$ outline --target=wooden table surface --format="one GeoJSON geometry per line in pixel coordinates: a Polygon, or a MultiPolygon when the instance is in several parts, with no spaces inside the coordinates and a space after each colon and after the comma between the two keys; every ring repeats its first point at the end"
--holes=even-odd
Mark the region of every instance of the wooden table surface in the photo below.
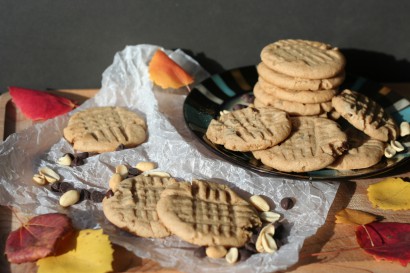
{"type": "MultiPolygon", "coordinates": [[[[341,182],[334,201],[329,211],[325,224],[319,229],[317,233],[306,240],[300,253],[300,259],[298,263],[284,272],[288,273],[327,272],[337,273],[342,272],[362,273],[367,272],[381,273],[388,272],[410,272],[409,266],[404,267],[399,264],[385,261],[375,261],[372,256],[359,249],[355,237],[355,227],[351,225],[334,223],[336,212],[346,207],[365,211],[385,217],[385,221],[410,223],[410,213],[406,211],[388,211],[372,208],[367,196],[367,187],[389,176],[410,178],[410,164],[406,164],[389,173],[375,177],[341,182]]],[[[177,273],[178,271],[173,269],[163,268],[153,261],[137,257],[120,247],[116,247],[114,268],[116,272],[168,272],[177,273]]],[[[32,125],[13,106],[7,93],[0,96],[0,138],[4,130],[6,136],[11,133],[32,125]],[[2,128],[3,123],[7,125],[2,128]]],[[[0,207],[0,252],[4,252],[4,244],[9,232],[19,227],[20,224],[9,208],[0,207]]],[[[4,256],[0,256],[0,273],[23,273],[36,272],[35,264],[9,265],[4,256]]],[[[94,95],[97,90],[63,90],[58,92],[81,103],[85,99],[94,95]]],[[[410,97],[410,84],[385,84],[406,97],[410,97]]]]}

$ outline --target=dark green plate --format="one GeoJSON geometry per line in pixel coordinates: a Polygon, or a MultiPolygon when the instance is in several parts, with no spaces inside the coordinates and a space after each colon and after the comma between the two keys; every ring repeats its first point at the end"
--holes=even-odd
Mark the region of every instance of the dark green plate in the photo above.
{"type": "MultiPolygon", "coordinates": [[[[208,140],[205,135],[208,126],[211,120],[218,117],[221,110],[231,110],[234,105],[239,103],[244,104],[248,104],[244,100],[244,95],[252,93],[253,86],[257,82],[258,76],[255,66],[249,66],[228,71],[213,76],[205,80],[194,88],[188,95],[184,103],[183,111],[186,124],[205,146],[218,155],[230,162],[245,168],[259,173],[302,179],[327,180],[357,178],[371,176],[385,172],[397,167],[410,159],[409,139],[399,139],[406,147],[405,151],[397,154],[392,158],[388,159],[384,157],[377,165],[365,169],[345,171],[340,171],[328,169],[323,169],[318,171],[302,173],[292,173],[282,172],[267,166],[255,159],[251,153],[230,151],[219,145],[215,145],[208,140]]],[[[393,91],[386,93],[387,88],[377,83],[372,82],[362,78],[348,75],[340,89],[348,88],[360,92],[377,101],[381,106],[392,114],[399,125],[401,121],[410,121],[410,104],[408,100],[401,97],[393,91]]]]}

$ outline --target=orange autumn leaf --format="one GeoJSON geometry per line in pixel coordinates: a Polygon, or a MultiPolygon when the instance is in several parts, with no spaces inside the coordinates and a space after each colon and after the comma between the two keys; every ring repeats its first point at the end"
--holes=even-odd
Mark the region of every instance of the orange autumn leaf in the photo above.
{"type": "Polygon", "coordinates": [[[357,210],[346,208],[336,213],[335,218],[336,216],[336,220],[335,223],[355,224],[360,225],[364,225],[370,223],[371,223],[377,220],[377,216],[374,215],[369,213],[357,210]]]}
{"type": "Polygon", "coordinates": [[[157,50],[154,55],[149,65],[149,71],[150,79],[156,84],[164,89],[169,88],[177,89],[190,84],[194,82],[193,77],[186,72],[183,68],[171,59],[161,50],[157,50]]]}

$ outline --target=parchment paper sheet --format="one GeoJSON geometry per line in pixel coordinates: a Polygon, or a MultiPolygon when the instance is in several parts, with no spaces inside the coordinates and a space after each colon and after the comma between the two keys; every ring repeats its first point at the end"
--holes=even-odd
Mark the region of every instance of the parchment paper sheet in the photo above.
{"type": "MultiPolygon", "coordinates": [[[[337,182],[324,182],[300,181],[269,176],[263,176],[233,165],[219,158],[203,146],[186,127],[182,115],[182,107],[185,96],[182,91],[162,90],[150,81],[147,66],[153,54],[159,47],[151,45],[128,46],[115,55],[113,63],[103,74],[102,87],[99,93],[71,113],[95,106],[124,106],[143,115],[148,123],[149,140],[137,148],[98,155],[88,158],[85,165],[71,168],[59,166],[54,162],[65,152],[73,152],[70,146],[62,137],[62,131],[68,120],[68,114],[34,126],[20,133],[11,135],[0,147],[0,204],[12,206],[31,216],[52,212],[61,212],[69,214],[77,228],[103,228],[113,242],[126,247],[140,257],[156,260],[164,267],[174,267],[184,272],[208,272],[212,269],[218,272],[271,272],[286,268],[297,262],[299,251],[307,237],[314,234],[324,222],[338,187],[337,182]],[[124,163],[133,166],[140,161],[155,161],[160,169],[169,173],[180,180],[205,179],[227,184],[233,187],[243,196],[247,197],[251,194],[261,194],[269,197],[275,210],[283,215],[287,236],[287,243],[275,254],[256,254],[244,262],[229,266],[225,260],[200,259],[193,256],[194,246],[183,242],[174,236],[164,239],[149,239],[139,238],[118,229],[105,220],[100,204],[96,204],[86,201],[63,210],[58,204],[59,196],[45,188],[34,184],[31,180],[33,175],[42,166],[49,166],[60,174],[64,181],[74,184],[76,188],[97,189],[105,192],[108,187],[108,181],[114,171],[116,165],[124,163]],[[295,197],[297,201],[293,209],[286,211],[280,208],[279,203],[283,197],[295,197]]],[[[189,72],[194,75],[197,83],[210,76],[195,61],[181,51],[165,51],[189,72]]]]}

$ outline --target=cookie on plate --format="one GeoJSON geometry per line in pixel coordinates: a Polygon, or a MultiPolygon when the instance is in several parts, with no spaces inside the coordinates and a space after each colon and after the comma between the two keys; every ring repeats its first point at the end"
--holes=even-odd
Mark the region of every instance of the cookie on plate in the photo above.
{"type": "Polygon", "coordinates": [[[342,53],[336,48],[324,43],[314,41],[302,40],[295,40],[290,39],[286,40],[280,40],[264,47],[261,52],[261,60],[266,66],[275,71],[292,77],[310,79],[324,79],[334,77],[342,72],[345,66],[346,61],[342,53]]]}
{"type": "Polygon", "coordinates": [[[72,143],[75,150],[86,152],[93,152],[100,153],[114,151],[121,144],[128,148],[137,146],[145,141],[147,137],[147,127],[145,121],[137,114],[124,108],[118,107],[95,107],[79,112],[70,117],[67,127],[64,130],[64,136],[68,142],[72,143]]]}
{"type": "Polygon", "coordinates": [[[285,89],[296,90],[308,90],[312,91],[333,89],[337,89],[341,85],[345,78],[345,74],[344,71],[335,76],[331,78],[319,79],[309,79],[297,77],[293,77],[283,74],[277,72],[273,70],[268,67],[262,62],[257,67],[257,71],[260,77],[261,77],[266,81],[274,85],[285,89]]]}
{"type": "Polygon", "coordinates": [[[119,185],[115,191],[113,196],[104,198],[103,203],[103,211],[105,216],[111,223],[120,228],[142,237],[147,237],[158,238],[168,236],[172,233],[165,227],[159,219],[156,209],[157,203],[160,197],[161,192],[168,186],[178,183],[174,178],[167,178],[155,176],[148,176],[140,175],[135,177],[129,178],[121,181],[119,185]]]}
{"type": "Polygon", "coordinates": [[[157,205],[158,216],[166,227],[174,234],[183,240],[193,244],[207,246],[226,246],[239,247],[244,245],[249,239],[252,233],[251,230],[255,227],[261,226],[261,221],[253,206],[241,198],[233,191],[228,186],[206,181],[194,180],[191,185],[189,182],[181,182],[167,187],[162,193],[157,205]]]}
{"type": "Polygon", "coordinates": [[[263,79],[262,77],[259,77],[258,83],[263,90],[268,94],[270,94],[280,99],[290,101],[302,103],[315,103],[330,102],[333,97],[339,92],[335,89],[319,90],[314,91],[306,90],[294,90],[281,88],[271,84],[263,79]]]}
{"type": "Polygon", "coordinates": [[[292,116],[314,116],[323,114],[332,110],[332,105],[331,101],[327,102],[319,103],[302,103],[280,99],[273,95],[266,93],[260,86],[259,82],[255,84],[253,92],[255,96],[254,103],[256,107],[264,107],[271,106],[278,109],[282,110],[286,112],[292,116]]]}
{"type": "Polygon", "coordinates": [[[384,150],[387,144],[378,140],[372,139],[368,136],[362,132],[354,128],[348,128],[345,132],[348,137],[348,144],[349,148],[344,154],[337,158],[335,162],[328,166],[328,168],[340,170],[344,170],[361,169],[370,167],[378,163],[382,158],[384,154],[384,150]]]}
{"type": "Polygon", "coordinates": [[[253,107],[248,107],[243,109],[234,111],[221,115],[218,120],[212,120],[209,125],[205,136],[213,143],[223,145],[227,149],[235,151],[242,151],[242,152],[269,148],[284,140],[291,133],[291,124],[287,114],[283,111],[269,107],[263,107],[259,108],[253,107]]]}
{"type": "Polygon", "coordinates": [[[268,149],[259,151],[253,151],[255,158],[260,159],[263,164],[284,172],[304,172],[318,170],[326,167],[335,161],[335,159],[345,151],[347,147],[347,139],[346,134],[342,131],[337,123],[329,119],[317,117],[291,117],[292,125],[292,133],[285,141],[278,145],[268,149]]]}
{"type": "Polygon", "coordinates": [[[378,104],[373,100],[362,94],[351,90],[346,89],[332,99],[332,104],[335,110],[352,125],[374,139],[386,142],[397,138],[398,132],[398,127],[391,116],[378,104]]]}

